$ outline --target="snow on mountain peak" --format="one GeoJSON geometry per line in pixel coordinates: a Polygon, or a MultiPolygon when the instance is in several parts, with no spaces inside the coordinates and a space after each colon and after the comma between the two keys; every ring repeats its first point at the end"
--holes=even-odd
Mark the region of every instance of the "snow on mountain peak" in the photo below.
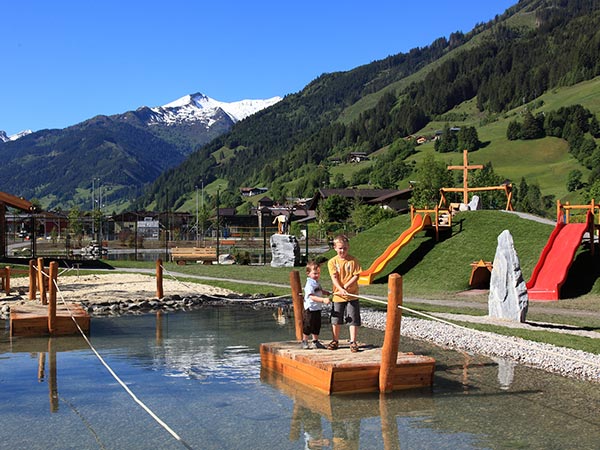
{"type": "Polygon", "coordinates": [[[22,137],[32,133],[32,131],[28,129],[12,135],[8,136],[7,136],[6,132],[0,130],[0,142],[3,142],[14,141],[22,137]]]}
{"type": "Polygon", "coordinates": [[[173,123],[181,121],[206,120],[217,113],[219,109],[223,111],[235,122],[242,120],[251,115],[263,109],[273,105],[282,99],[278,96],[264,100],[243,100],[235,102],[220,102],[200,93],[195,93],[180,98],[161,107],[150,108],[152,111],[163,116],[163,121],[167,123],[173,123]]]}

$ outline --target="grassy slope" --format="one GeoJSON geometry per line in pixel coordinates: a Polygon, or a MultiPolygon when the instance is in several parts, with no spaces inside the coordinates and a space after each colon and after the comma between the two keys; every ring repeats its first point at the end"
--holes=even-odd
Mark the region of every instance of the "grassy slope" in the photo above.
{"type": "MultiPolygon", "coordinates": [[[[565,140],[550,137],[542,139],[526,141],[509,141],[506,137],[506,131],[509,121],[520,120],[524,108],[519,108],[497,117],[490,123],[480,125],[483,118],[477,109],[475,100],[469,100],[449,112],[467,115],[465,121],[431,122],[416,134],[433,135],[435,131],[443,128],[446,123],[458,126],[476,126],[480,139],[484,144],[484,148],[469,154],[469,160],[474,164],[484,164],[492,161],[495,172],[517,184],[524,176],[528,183],[538,183],[544,195],[554,195],[557,199],[577,201],[577,193],[569,193],[566,188],[567,179],[570,171],[577,169],[583,172],[585,180],[589,171],[579,164],[568,152],[568,146],[565,140]]],[[[534,114],[556,109],[562,106],[580,104],[599,115],[600,111],[600,77],[569,87],[554,90],[543,95],[539,100],[543,100],[543,107],[533,110],[534,114]]],[[[349,180],[353,172],[370,163],[352,164],[340,164],[331,169],[332,174],[341,173],[349,180]]],[[[427,153],[434,153],[433,142],[417,147],[417,153],[408,159],[418,164],[427,153]]],[[[462,155],[458,153],[446,154],[435,153],[436,158],[453,164],[462,163],[462,155]]],[[[401,188],[408,187],[408,180],[403,180],[400,184],[401,188]]]]}
{"type": "MultiPolygon", "coordinates": [[[[405,294],[414,296],[431,295],[438,296],[468,289],[468,283],[471,271],[470,263],[482,259],[493,262],[496,249],[498,235],[505,230],[509,230],[513,236],[515,247],[519,256],[525,278],[529,278],[539,255],[553,228],[552,226],[519,218],[515,215],[497,211],[474,211],[456,215],[451,235],[441,237],[440,242],[436,242],[435,237],[424,232],[417,234],[413,240],[403,248],[376,279],[376,283],[385,283],[390,272],[403,274],[405,294]]],[[[360,258],[365,269],[404,229],[408,228],[410,217],[400,216],[358,235],[352,242],[352,251],[360,258]]]]}

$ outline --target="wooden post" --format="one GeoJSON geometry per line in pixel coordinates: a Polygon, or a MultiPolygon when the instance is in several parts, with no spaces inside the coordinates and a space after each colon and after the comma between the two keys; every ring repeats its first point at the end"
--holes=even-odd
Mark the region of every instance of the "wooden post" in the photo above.
{"type": "Polygon", "coordinates": [[[35,269],[36,261],[32,259],[30,260],[29,261],[29,297],[28,295],[29,300],[35,300],[36,296],[37,287],[36,278],[37,280],[37,275],[35,269]]]}
{"type": "Polygon", "coordinates": [[[398,349],[400,338],[400,329],[402,313],[398,306],[402,305],[403,292],[402,291],[402,278],[399,274],[393,273],[388,277],[388,294],[387,311],[386,328],[381,355],[381,363],[379,377],[379,387],[380,393],[388,393],[393,391],[393,377],[397,361],[398,349]]]}
{"type": "Polygon", "coordinates": [[[4,270],[5,271],[4,282],[4,288],[7,295],[11,294],[10,293],[10,278],[11,270],[10,266],[6,266],[4,270]]]}
{"type": "Polygon", "coordinates": [[[294,315],[296,338],[298,341],[302,341],[303,308],[303,304],[302,289],[301,285],[299,272],[295,270],[290,272],[290,282],[292,293],[294,315]]]}
{"type": "Polygon", "coordinates": [[[56,332],[56,303],[57,291],[55,281],[56,283],[58,272],[58,263],[55,261],[51,261],[49,267],[49,285],[48,294],[49,298],[48,313],[48,330],[51,336],[56,332]]]}
{"type": "Polygon", "coordinates": [[[38,284],[40,295],[40,300],[43,305],[47,305],[46,290],[46,284],[44,279],[45,275],[44,268],[44,259],[40,257],[37,260],[37,266],[38,274],[37,272],[38,280],[38,284]]]}
{"type": "Polygon", "coordinates": [[[156,262],[156,276],[157,294],[157,298],[161,300],[164,296],[163,283],[163,272],[162,259],[158,258],[156,262]]]}

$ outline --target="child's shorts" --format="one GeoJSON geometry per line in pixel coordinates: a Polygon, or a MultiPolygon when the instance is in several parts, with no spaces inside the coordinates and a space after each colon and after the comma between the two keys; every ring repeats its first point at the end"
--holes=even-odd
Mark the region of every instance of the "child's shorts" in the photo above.
{"type": "Polygon", "coordinates": [[[347,302],[334,302],[332,310],[331,323],[334,325],[341,325],[345,324],[349,325],[360,326],[361,322],[359,300],[352,300],[347,302]]]}

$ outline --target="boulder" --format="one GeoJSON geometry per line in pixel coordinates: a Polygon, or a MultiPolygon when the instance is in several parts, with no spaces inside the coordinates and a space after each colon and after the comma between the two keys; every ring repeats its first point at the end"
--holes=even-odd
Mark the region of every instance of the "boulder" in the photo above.
{"type": "Polygon", "coordinates": [[[471,210],[479,210],[481,209],[481,205],[480,198],[478,195],[473,195],[472,199],[471,200],[468,204],[468,209],[471,210]]]}
{"type": "Polygon", "coordinates": [[[300,264],[300,246],[295,236],[284,234],[275,234],[270,237],[270,243],[272,256],[271,267],[293,267],[300,264]]]}
{"type": "Polygon", "coordinates": [[[528,305],[528,295],[525,281],[523,277],[518,256],[515,249],[512,236],[508,230],[504,230],[498,237],[498,245],[493,263],[493,267],[490,280],[490,287],[488,303],[490,317],[505,319],[521,322],[525,322],[528,305]]]}

